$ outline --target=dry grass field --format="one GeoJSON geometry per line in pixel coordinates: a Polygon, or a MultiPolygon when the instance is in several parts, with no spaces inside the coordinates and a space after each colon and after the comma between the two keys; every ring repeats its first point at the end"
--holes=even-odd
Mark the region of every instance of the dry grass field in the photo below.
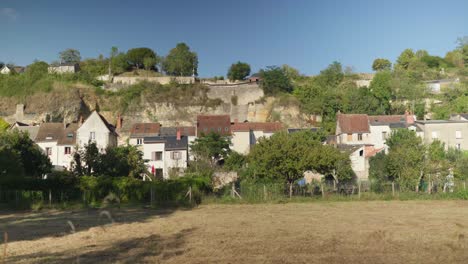
{"type": "MultiPolygon", "coordinates": [[[[115,209],[109,210],[112,220],[101,214],[99,210],[28,212],[20,213],[0,212],[0,229],[8,233],[8,242],[6,246],[6,263],[468,263],[468,202],[458,201],[383,201],[379,202],[332,202],[238,205],[225,205],[209,204],[190,210],[115,209]],[[76,232],[72,233],[72,229],[68,221],[72,222],[76,232]]],[[[5,255],[5,243],[0,245],[0,257],[5,255]]]]}

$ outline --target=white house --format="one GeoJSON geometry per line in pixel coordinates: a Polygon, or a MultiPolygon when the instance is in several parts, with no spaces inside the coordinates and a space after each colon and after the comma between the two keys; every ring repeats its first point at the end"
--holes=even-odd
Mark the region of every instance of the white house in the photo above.
{"type": "Polygon", "coordinates": [[[343,152],[348,152],[351,163],[351,167],[356,175],[357,179],[362,180],[367,180],[369,176],[368,169],[369,171],[369,158],[368,160],[369,155],[373,155],[376,153],[372,153],[372,149],[368,148],[364,145],[350,145],[342,144],[338,145],[338,149],[343,152]]]}
{"type": "Polygon", "coordinates": [[[0,70],[0,74],[10,74],[12,70],[6,65],[4,65],[0,70]]]}
{"type": "Polygon", "coordinates": [[[182,136],[179,129],[176,136],[166,136],[148,137],[144,138],[143,147],[143,157],[147,162],[148,170],[158,178],[163,179],[168,179],[174,176],[179,176],[187,168],[188,158],[188,137],[182,136]]]}
{"type": "Polygon", "coordinates": [[[59,74],[68,73],[74,73],[78,72],[80,68],[78,63],[61,63],[61,64],[54,66],[49,66],[48,69],[48,73],[50,74],[55,73],[59,74]]]}
{"type": "Polygon", "coordinates": [[[136,146],[141,150],[142,150],[143,143],[143,139],[146,137],[154,137],[159,136],[159,134],[161,126],[159,123],[134,123],[131,129],[128,143],[131,145],[136,146]]]}
{"type": "Polygon", "coordinates": [[[54,167],[70,169],[70,165],[73,158],[73,154],[76,149],[76,132],[79,124],[74,123],[70,124],[58,123],[42,123],[39,127],[35,141],[49,158],[54,167]]]}
{"type": "Polygon", "coordinates": [[[16,73],[23,73],[25,70],[25,68],[20,66],[9,66],[5,65],[1,68],[0,69],[0,74],[9,74],[13,72],[16,73]]]}
{"type": "Polygon", "coordinates": [[[77,133],[77,143],[79,147],[83,147],[91,142],[95,142],[99,150],[104,151],[108,147],[117,147],[117,139],[118,135],[115,131],[115,127],[109,124],[106,119],[97,112],[93,111],[83,124],[78,128],[77,133]]]}
{"type": "Polygon", "coordinates": [[[244,123],[235,123],[231,125],[231,134],[232,132],[231,141],[231,149],[239,153],[244,154],[248,154],[252,146],[256,144],[258,140],[262,137],[268,138],[274,133],[283,129],[282,124],[278,122],[264,122],[266,123],[258,122],[254,122],[250,123],[246,122],[244,123]]]}

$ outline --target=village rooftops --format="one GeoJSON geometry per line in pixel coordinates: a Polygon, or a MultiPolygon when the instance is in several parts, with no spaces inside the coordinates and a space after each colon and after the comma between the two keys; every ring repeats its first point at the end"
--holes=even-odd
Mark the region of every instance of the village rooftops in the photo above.
{"type": "Polygon", "coordinates": [[[283,129],[283,127],[281,123],[277,122],[245,122],[243,123],[235,123],[231,125],[231,131],[234,132],[241,132],[258,131],[262,131],[267,133],[271,133],[279,131],[283,129]]]}
{"type": "Polygon", "coordinates": [[[443,124],[460,123],[467,123],[468,125],[468,120],[419,120],[421,121],[416,121],[416,123],[424,125],[427,124],[443,124]]]}
{"type": "Polygon", "coordinates": [[[177,136],[158,136],[156,137],[145,137],[144,139],[144,143],[146,144],[159,143],[164,143],[165,149],[166,150],[183,150],[188,149],[188,140],[186,136],[181,136],[180,139],[177,139],[177,136]]]}
{"type": "Polygon", "coordinates": [[[220,135],[226,136],[231,135],[231,124],[229,115],[198,115],[197,118],[197,136],[200,136],[204,134],[215,133],[222,134],[220,135]]]}
{"type": "Polygon", "coordinates": [[[159,136],[160,132],[161,125],[158,123],[137,123],[132,126],[130,134],[130,138],[139,138],[146,137],[159,136]]]}
{"type": "Polygon", "coordinates": [[[321,129],[317,127],[312,127],[314,128],[289,128],[288,127],[287,132],[290,134],[298,132],[305,131],[317,132],[321,129]]]}

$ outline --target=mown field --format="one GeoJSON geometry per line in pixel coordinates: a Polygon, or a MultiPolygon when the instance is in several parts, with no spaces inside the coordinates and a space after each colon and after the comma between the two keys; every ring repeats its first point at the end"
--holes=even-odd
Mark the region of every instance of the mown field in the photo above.
{"type": "Polygon", "coordinates": [[[358,202],[328,202],[240,205],[228,205],[210,204],[189,210],[111,209],[104,213],[100,210],[52,211],[34,212],[0,212],[0,229],[8,234],[8,243],[0,245],[1,258],[6,256],[6,263],[468,263],[468,201],[384,201],[358,202]]]}

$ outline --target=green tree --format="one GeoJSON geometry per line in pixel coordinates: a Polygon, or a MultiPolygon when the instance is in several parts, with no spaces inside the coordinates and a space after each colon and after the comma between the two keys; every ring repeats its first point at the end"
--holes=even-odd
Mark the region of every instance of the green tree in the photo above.
{"type": "Polygon", "coordinates": [[[99,170],[98,174],[106,176],[116,177],[127,176],[133,178],[140,178],[141,175],[147,172],[147,170],[143,158],[143,154],[137,147],[128,145],[130,146],[120,146],[107,149],[105,153],[101,154],[99,170]]]}
{"type": "Polygon", "coordinates": [[[188,45],[184,43],[178,43],[175,48],[171,49],[169,53],[166,57],[163,62],[163,69],[168,75],[177,76],[193,76],[191,75],[198,76],[198,57],[196,53],[191,51],[188,45]]]}
{"type": "Polygon", "coordinates": [[[195,158],[209,163],[212,166],[216,165],[221,159],[227,158],[230,152],[230,142],[229,138],[222,136],[217,133],[212,132],[206,135],[203,135],[195,140],[190,146],[190,148],[195,158]]]}
{"type": "Polygon", "coordinates": [[[412,49],[405,49],[400,55],[397,60],[397,66],[403,69],[408,69],[409,66],[415,55],[412,49]]]}
{"type": "Polygon", "coordinates": [[[0,118],[0,133],[4,132],[9,128],[10,124],[4,120],[5,119],[0,118]]]}
{"type": "Polygon", "coordinates": [[[249,166],[252,170],[251,174],[248,176],[255,180],[265,180],[288,183],[290,187],[290,197],[292,194],[292,184],[303,177],[304,172],[309,170],[318,172],[327,175],[336,173],[335,177],[342,180],[352,177],[349,158],[347,155],[340,152],[334,147],[322,144],[311,131],[303,131],[295,133],[289,134],[285,132],[276,133],[269,138],[262,138],[258,142],[252,149],[248,157],[249,166]]]}
{"type": "Polygon", "coordinates": [[[248,76],[250,75],[251,70],[250,65],[244,62],[242,62],[238,61],[238,62],[231,65],[228,71],[227,75],[228,79],[232,81],[239,80],[243,80],[248,76]]]}
{"type": "Polygon", "coordinates": [[[379,58],[375,59],[372,65],[372,68],[374,71],[378,71],[391,70],[392,63],[387,59],[382,58],[379,58]]]}
{"type": "Polygon", "coordinates": [[[462,68],[464,67],[464,59],[463,55],[460,50],[453,50],[455,51],[450,51],[446,53],[445,57],[445,61],[457,67],[462,68]]]}
{"type": "Polygon", "coordinates": [[[0,180],[19,178],[23,177],[24,173],[22,161],[20,154],[17,150],[12,149],[8,146],[0,145],[0,180]]]}
{"type": "Polygon", "coordinates": [[[25,175],[31,177],[37,178],[41,178],[44,174],[50,172],[52,168],[52,166],[49,159],[42,151],[29,137],[26,133],[20,132],[16,130],[12,130],[14,131],[4,133],[0,133],[0,147],[6,148],[16,153],[16,157],[20,159],[18,166],[22,166],[25,175]]]}
{"type": "Polygon", "coordinates": [[[156,59],[157,57],[156,53],[151,49],[149,48],[143,47],[141,48],[134,48],[127,51],[126,58],[129,64],[139,69],[144,67],[144,62],[145,58],[149,58],[156,59]]]}
{"type": "Polygon", "coordinates": [[[149,57],[145,57],[143,61],[143,64],[146,70],[148,71],[154,69],[156,64],[158,63],[156,62],[158,62],[156,58],[149,57]]]}
{"type": "Polygon", "coordinates": [[[74,154],[72,164],[72,171],[75,175],[80,176],[90,176],[97,172],[102,171],[101,166],[102,162],[101,161],[101,155],[97,146],[95,142],[90,142],[81,149],[78,149],[74,154]]]}
{"type": "Polygon", "coordinates": [[[128,62],[127,55],[124,53],[118,53],[118,54],[111,58],[111,62],[112,74],[117,74],[122,73],[128,70],[130,65],[128,62]]]}
{"type": "Polygon", "coordinates": [[[302,77],[302,76],[299,71],[299,70],[290,66],[286,64],[283,64],[281,67],[283,71],[290,80],[293,81],[297,80],[302,77]]]}
{"type": "Polygon", "coordinates": [[[422,143],[421,138],[417,136],[415,132],[405,129],[397,129],[392,132],[386,142],[389,147],[389,152],[387,158],[387,170],[390,176],[400,184],[400,188],[408,190],[412,189],[418,191],[419,189],[419,185],[424,174],[425,164],[425,147],[422,143]]]}
{"type": "Polygon", "coordinates": [[[286,74],[282,68],[275,66],[269,66],[264,69],[260,70],[260,76],[262,77],[262,81],[261,85],[266,95],[272,95],[276,94],[280,92],[284,92],[288,93],[292,92],[293,88],[291,81],[286,74]]]}
{"type": "Polygon", "coordinates": [[[245,166],[247,161],[247,157],[246,156],[241,154],[234,151],[232,151],[228,156],[224,164],[224,168],[231,171],[238,171],[244,167],[245,166]]]}
{"type": "Polygon", "coordinates": [[[43,78],[48,74],[48,66],[49,66],[46,62],[42,61],[35,61],[25,69],[27,70],[25,71],[29,79],[34,82],[43,78]]]}
{"type": "Polygon", "coordinates": [[[380,106],[380,110],[381,114],[388,114],[391,108],[390,101],[392,98],[392,89],[391,84],[392,76],[389,71],[381,71],[376,74],[372,80],[369,88],[371,92],[379,102],[380,106]]]}
{"type": "Polygon", "coordinates": [[[60,61],[63,63],[79,63],[81,60],[81,56],[79,51],[75,49],[67,49],[59,53],[60,61]]]}
{"type": "Polygon", "coordinates": [[[333,63],[329,65],[326,69],[322,70],[318,76],[317,75],[317,80],[321,86],[326,87],[327,89],[339,87],[337,86],[343,81],[344,75],[344,74],[341,63],[334,61],[333,63]]]}

